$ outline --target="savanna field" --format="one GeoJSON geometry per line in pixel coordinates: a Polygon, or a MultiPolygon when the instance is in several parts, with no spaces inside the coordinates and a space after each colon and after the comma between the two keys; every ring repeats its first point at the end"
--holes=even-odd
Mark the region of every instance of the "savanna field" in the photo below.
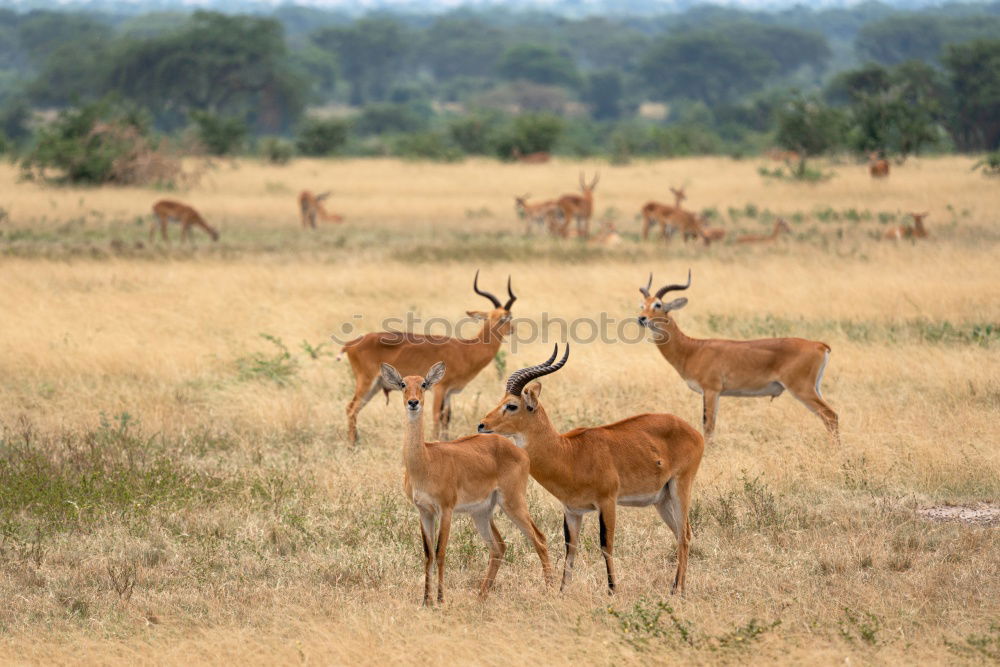
{"type": "MultiPolygon", "coordinates": [[[[537,166],[474,160],[452,165],[373,160],[220,163],[189,190],[47,187],[18,181],[14,166],[0,171],[0,529],[0,662],[151,662],[545,664],[747,663],[974,663],[1000,660],[1000,526],[926,519],[922,509],[947,505],[983,507],[1000,503],[1000,182],[970,171],[973,158],[913,158],[880,182],[859,163],[827,164],[833,178],[813,185],[766,180],[756,172],[762,161],[709,158],[611,165],[562,161],[537,166]],[[653,509],[621,509],[617,527],[618,594],[608,597],[594,514],[587,517],[574,580],[565,594],[544,588],[535,555],[507,518],[497,519],[509,549],[490,599],[476,600],[488,555],[468,517],[456,516],[448,552],[445,605],[421,609],[423,565],[417,512],[401,490],[402,398],[377,396],[359,415],[360,444],[347,443],[344,410],[355,383],[330,336],[349,323],[361,334],[407,312],[454,322],[489,303],[472,292],[472,277],[499,296],[512,275],[517,319],[636,318],[640,285],[683,281],[690,266],[694,278],[676,322],[690,336],[709,337],[803,336],[832,346],[822,392],[841,418],[842,446],[832,445],[819,420],[791,397],[721,400],[718,426],[695,481],[692,549],[685,597],[670,596],[676,541],[653,509]],[[612,249],[525,233],[513,210],[514,194],[544,198],[576,190],[579,171],[600,171],[594,219],[614,220],[624,241],[612,249]],[[709,246],[639,239],[638,209],[649,199],[671,202],[670,185],[687,185],[687,208],[711,211],[728,240],[709,246]],[[195,229],[193,244],[149,242],[150,206],[162,196],[189,202],[222,232],[217,244],[195,229]],[[302,188],[334,192],[325,204],[347,222],[302,230],[295,199],[302,188]],[[929,211],[927,240],[892,242],[878,238],[910,212],[929,211]],[[777,215],[793,230],[773,244],[737,246],[734,235],[769,232],[777,215]]],[[[671,412],[700,427],[701,402],[650,343],[576,341],[567,367],[543,381],[545,408],[562,431],[646,412],[671,412]]],[[[453,400],[452,437],[468,434],[503,395],[501,374],[545,360],[558,333],[548,338],[505,342],[497,359],[453,400]]],[[[563,557],[561,505],[532,481],[528,500],[559,572],[563,557]]]]}

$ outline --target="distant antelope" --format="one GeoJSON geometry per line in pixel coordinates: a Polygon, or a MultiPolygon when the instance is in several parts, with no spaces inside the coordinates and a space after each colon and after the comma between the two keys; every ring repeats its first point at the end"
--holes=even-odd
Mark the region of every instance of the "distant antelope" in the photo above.
{"type": "Polygon", "coordinates": [[[152,208],[155,219],[150,229],[149,240],[153,240],[156,229],[159,225],[162,240],[167,241],[167,226],[169,221],[173,220],[181,223],[181,241],[190,240],[189,229],[193,226],[202,228],[215,242],[220,238],[217,230],[206,222],[193,207],[177,201],[164,199],[156,202],[152,208]]]}
{"type": "Polygon", "coordinates": [[[720,227],[710,228],[712,227],[702,227],[702,237],[706,244],[723,240],[726,234],[726,230],[720,227]]]}
{"type": "Polygon", "coordinates": [[[690,270],[687,283],[664,286],[651,295],[652,275],[645,287],[639,287],[643,298],[638,324],[651,330],[653,340],[660,352],[692,390],[703,396],[703,426],[706,440],[712,440],[720,396],[748,397],[777,396],[787,390],[811,411],[820,417],[835,442],[839,443],[839,415],[821,398],[820,385],[831,349],[826,343],[797,338],[772,338],[744,341],[690,338],[684,334],[669,313],[686,306],[688,299],[680,298],[665,303],[662,298],[668,291],[689,289],[691,281],[690,270]]]}
{"type": "Polygon", "coordinates": [[[480,371],[492,362],[503,340],[511,331],[511,308],[517,297],[512,291],[509,278],[507,285],[509,298],[504,305],[492,293],[478,289],[478,270],[473,285],[475,293],[488,299],[494,307],[489,311],[467,311],[468,316],[484,322],[477,336],[470,339],[453,338],[437,335],[426,335],[409,332],[372,332],[359,337],[345,344],[337,360],[346,355],[354,373],[356,385],[354,394],[346,409],[348,424],[348,442],[357,443],[357,417],[362,408],[381,390],[385,392],[386,400],[392,387],[381,381],[380,363],[390,363],[402,372],[411,375],[421,372],[436,361],[443,360],[449,367],[449,377],[439,384],[434,397],[434,428],[436,437],[446,439],[451,416],[450,402],[452,395],[458,393],[477,376],[480,371]]]}
{"type": "Polygon", "coordinates": [[[586,238],[589,234],[589,225],[593,210],[593,193],[599,180],[599,174],[596,173],[590,184],[585,183],[584,174],[580,172],[579,179],[581,194],[570,194],[564,195],[557,200],[557,204],[561,210],[564,221],[564,225],[567,229],[572,221],[576,220],[577,235],[586,238]]]}
{"type": "Polygon", "coordinates": [[[423,605],[432,605],[432,571],[437,564],[437,601],[443,603],[445,554],[449,537],[453,512],[470,514],[477,530],[490,552],[488,568],[480,586],[480,597],[485,598],[492,587],[507,548],[493,520],[495,508],[498,504],[533,545],[541,562],[546,585],[551,583],[552,573],[545,538],[530,516],[526,496],[530,467],[529,455],[508,439],[497,435],[472,435],[448,442],[424,442],[424,394],[445,376],[445,364],[437,361],[424,376],[412,375],[404,377],[390,364],[381,363],[380,376],[383,385],[402,392],[406,417],[403,427],[404,493],[418,507],[425,560],[423,605]]]}
{"type": "Polygon", "coordinates": [[[882,238],[889,240],[900,240],[906,238],[910,239],[923,238],[927,238],[928,234],[923,221],[929,215],[928,211],[923,213],[909,213],[914,222],[913,228],[906,225],[896,226],[886,231],[882,238]]]}
{"type": "Polygon", "coordinates": [[[872,178],[884,178],[889,176],[890,164],[888,160],[880,157],[878,152],[873,152],[869,154],[869,171],[872,178]]]}
{"type": "Polygon", "coordinates": [[[589,244],[602,247],[614,247],[619,245],[623,242],[618,232],[615,224],[611,221],[603,221],[601,232],[596,236],[588,240],[589,244]]]}
{"type": "Polygon", "coordinates": [[[649,232],[651,226],[658,223],[661,229],[661,233],[664,239],[668,239],[668,228],[671,235],[677,229],[669,222],[670,215],[675,211],[681,208],[681,202],[686,199],[685,188],[670,188],[670,189],[674,196],[674,205],[671,206],[654,201],[647,202],[641,209],[641,214],[643,222],[642,235],[643,240],[647,240],[649,232]]]}
{"type": "Polygon", "coordinates": [[[775,241],[781,233],[790,233],[791,230],[787,222],[780,217],[775,223],[771,233],[766,235],[744,235],[737,238],[735,242],[744,244],[749,243],[767,243],[775,241]]]}
{"type": "Polygon", "coordinates": [[[529,455],[531,475],[563,504],[566,554],[562,583],[563,590],[570,582],[574,561],[580,546],[580,532],[584,516],[595,510],[598,514],[600,548],[605,561],[608,591],[613,593],[617,584],[614,558],[617,506],[654,507],[677,539],[677,566],[671,592],[683,593],[692,532],[689,520],[693,483],[704,451],[704,440],[697,430],[680,418],[669,414],[639,414],[606,425],[577,428],[560,434],[539,401],[542,385],[535,379],[558,371],[567,361],[570,349],[568,344],[562,359],[555,363],[558,345],[547,362],[513,372],[508,379],[504,396],[498,406],[483,418],[478,427],[479,433],[498,433],[512,438],[529,455]]]}
{"type": "Polygon", "coordinates": [[[316,223],[317,219],[324,221],[339,223],[343,221],[343,217],[335,214],[331,214],[326,211],[322,203],[331,194],[329,191],[316,195],[306,189],[300,193],[298,200],[303,227],[316,228],[316,223]]]}
{"type": "Polygon", "coordinates": [[[515,198],[515,209],[519,217],[527,221],[526,233],[530,233],[533,224],[539,226],[546,226],[550,233],[558,234],[562,227],[555,219],[560,213],[557,204],[554,200],[546,200],[535,203],[528,203],[529,193],[515,198]]]}
{"type": "Polygon", "coordinates": [[[511,156],[521,163],[530,164],[540,164],[548,162],[551,156],[548,152],[540,151],[527,154],[523,154],[519,148],[515,146],[511,152],[511,156]]]}

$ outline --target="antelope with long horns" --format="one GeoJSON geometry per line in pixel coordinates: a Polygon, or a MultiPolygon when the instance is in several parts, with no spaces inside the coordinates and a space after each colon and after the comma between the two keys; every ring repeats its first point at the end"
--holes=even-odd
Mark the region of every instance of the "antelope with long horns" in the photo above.
{"type": "Polygon", "coordinates": [[[596,172],[593,179],[588,185],[585,180],[584,175],[581,171],[579,178],[581,194],[570,194],[564,195],[557,200],[557,204],[563,215],[564,236],[568,236],[568,228],[572,221],[576,220],[577,236],[584,238],[589,237],[589,226],[593,211],[593,193],[596,188],[600,176],[596,172]]]}
{"type": "Polygon", "coordinates": [[[598,512],[600,546],[606,565],[608,591],[615,592],[616,571],[613,557],[617,506],[647,507],[653,505],[678,540],[677,565],[671,591],[683,593],[692,532],[688,518],[693,484],[704,449],[704,440],[697,430],[676,416],[665,414],[640,414],[608,425],[575,429],[562,434],[556,429],[539,400],[541,385],[536,379],[561,369],[570,355],[568,344],[562,359],[556,363],[558,345],[546,362],[514,372],[507,381],[506,392],[500,404],[484,417],[478,428],[479,433],[496,433],[509,436],[528,453],[532,477],[563,504],[566,551],[562,589],[570,582],[575,558],[579,548],[581,524],[586,513],[598,512]]]}
{"type": "Polygon", "coordinates": [[[831,348],[825,343],[796,338],[773,338],[743,341],[690,338],[681,331],[669,312],[685,307],[688,300],[682,297],[666,302],[661,299],[669,292],[689,289],[691,282],[690,269],[687,283],[666,285],[651,295],[652,273],[646,286],[639,289],[643,297],[639,324],[652,332],[652,339],[660,352],[692,390],[703,395],[703,426],[706,440],[712,440],[720,396],[749,397],[777,397],[787,389],[798,400],[820,417],[835,442],[839,443],[838,415],[822,398],[820,386],[831,348]]]}
{"type": "Polygon", "coordinates": [[[507,285],[509,299],[503,304],[491,293],[478,288],[478,270],[473,285],[475,293],[488,299],[494,308],[488,311],[467,311],[468,316],[484,322],[477,336],[468,339],[406,332],[371,332],[346,343],[337,358],[338,362],[346,354],[354,373],[356,384],[355,393],[347,407],[348,442],[357,443],[357,414],[381,390],[385,392],[387,402],[389,393],[393,388],[382,383],[380,368],[381,363],[390,363],[402,373],[413,375],[421,372],[436,361],[443,360],[450,368],[448,378],[437,384],[434,397],[434,430],[437,437],[446,439],[451,416],[450,402],[452,395],[460,392],[484,368],[493,360],[502,341],[511,331],[511,308],[517,297],[512,291],[509,277],[507,285]]]}
{"type": "Polygon", "coordinates": [[[540,559],[546,584],[551,584],[552,573],[545,539],[529,515],[526,494],[530,465],[528,455],[507,439],[496,435],[472,435],[448,442],[424,442],[424,393],[445,377],[445,364],[437,361],[423,377],[416,375],[402,376],[391,364],[381,363],[380,374],[382,384],[402,392],[406,418],[403,427],[404,492],[419,510],[425,558],[424,606],[432,605],[432,571],[437,564],[437,601],[443,603],[445,554],[454,512],[470,514],[477,530],[490,552],[488,568],[480,586],[480,597],[485,598],[492,587],[507,547],[493,520],[495,508],[498,504],[532,544],[540,559]]]}
{"type": "Polygon", "coordinates": [[[649,201],[642,208],[640,212],[642,219],[642,239],[647,241],[650,228],[655,224],[659,224],[663,239],[667,240],[677,229],[670,217],[675,211],[680,209],[682,201],[686,198],[685,187],[675,188],[671,187],[670,191],[674,196],[674,205],[672,206],[655,201],[649,201]]]}

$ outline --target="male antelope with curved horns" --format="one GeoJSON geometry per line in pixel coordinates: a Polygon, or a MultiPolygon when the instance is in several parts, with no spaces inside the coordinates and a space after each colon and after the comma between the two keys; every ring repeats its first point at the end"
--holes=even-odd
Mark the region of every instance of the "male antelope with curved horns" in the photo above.
{"type": "Polygon", "coordinates": [[[686,306],[688,299],[681,297],[665,303],[662,299],[668,292],[689,289],[692,275],[689,269],[687,284],[668,284],[651,295],[652,273],[646,286],[639,288],[643,298],[638,324],[651,330],[653,341],[661,353],[693,391],[703,395],[703,425],[706,441],[713,439],[719,396],[752,397],[765,396],[776,397],[786,390],[822,419],[832,438],[839,444],[838,414],[821,398],[820,386],[831,349],[827,344],[800,338],[772,338],[743,341],[690,338],[682,332],[669,313],[686,306]]]}
{"type": "Polygon", "coordinates": [[[449,369],[448,377],[439,382],[435,391],[433,408],[435,437],[446,440],[451,416],[450,401],[452,395],[460,392],[484,368],[492,362],[503,340],[511,331],[511,307],[518,297],[512,292],[510,276],[507,283],[509,299],[503,304],[491,293],[479,288],[477,270],[473,287],[475,293],[488,299],[493,306],[491,311],[467,311],[467,316],[483,321],[483,327],[475,337],[468,339],[403,332],[372,332],[346,343],[337,359],[347,356],[355,376],[356,384],[355,393],[347,407],[348,427],[348,442],[357,442],[357,414],[381,390],[385,392],[387,403],[389,392],[394,388],[381,381],[381,363],[388,363],[405,375],[418,375],[437,361],[443,361],[449,369]]]}
{"type": "Polygon", "coordinates": [[[548,361],[515,372],[508,379],[505,396],[497,407],[484,417],[478,428],[479,433],[496,433],[510,437],[528,453],[531,475],[563,504],[566,557],[562,582],[563,589],[570,580],[584,514],[598,511],[600,545],[605,560],[609,593],[615,591],[616,579],[613,555],[617,505],[639,507],[654,506],[678,541],[678,561],[671,592],[684,592],[687,561],[692,533],[688,519],[693,483],[704,449],[704,440],[695,428],[676,416],[665,414],[640,414],[607,425],[575,429],[560,435],[540,403],[541,384],[534,380],[562,369],[569,356],[568,344],[562,359],[556,363],[557,345],[548,361]]]}

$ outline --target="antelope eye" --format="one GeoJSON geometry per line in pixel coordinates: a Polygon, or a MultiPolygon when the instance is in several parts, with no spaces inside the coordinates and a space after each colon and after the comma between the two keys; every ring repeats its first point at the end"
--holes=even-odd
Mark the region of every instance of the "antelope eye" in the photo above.
{"type": "Polygon", "coordinates": [[[405,382],[400,382],[400,388],[405,390],[406,386],[405,382]]]}
{"type": "Polygon", "coordinates": [[[508,404],[504,407],[506,411],[510,411],[512,412],[517,410],[517,406],[513,404],[508,404]]]}
{"type": "Polygon", "coordinates": [[[658,310],[661,309],[661,303],[657,302],[658,303],[655,303],[653,307],[658,310]]]}
{"type": "Polygon", "coordinates": [[[427,382],[425,381],[421,383],[421,388],[423,389],[427,389],[427,382]]]}

